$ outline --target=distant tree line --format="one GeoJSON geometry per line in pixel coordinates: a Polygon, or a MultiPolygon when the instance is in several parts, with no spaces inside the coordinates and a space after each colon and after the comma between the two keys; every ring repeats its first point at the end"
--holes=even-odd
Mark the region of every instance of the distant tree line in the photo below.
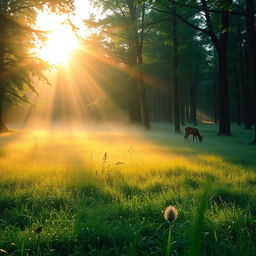
{"type": "MultiPolygon", "coordinates": [[[[102,41],[108,52],[121,62],[130,67],[130,118],[132,122],[144,123],[145,128],[150,129],[150,121],[160,121],[173,123],[176,132],[180,132],[180,126],[189,121],[196,125],[199,115],[219,124],[219,135],[231,135],[230,121],[235,121],[246,129],[250,129],[255,126],[256,100],[256,63],[255,51],[256,46],[255,17],[255,4],[253,0],[220,0],[216,1],[208,0],[158,0],[150,1],[118,0],[114,2],[108,0],[102,1],[98,0],[91,3],[102,7],[106,15],[99,21],[94,23],[108,39],[102,41]]],[[[256,129],[253,143],[256,143],[256,129]]],[[[93,20],[89,23],[93,27],[93,20]]]]}
{"type": "MultiPolygon", "coordinates": [[[[230,123],[235,121],[246,129],[255,128],[253,143],[256,143],[256,43],[255,20],[255,0],[115,0],[91,0],[92,5],[102,8],[104,15],[98,20],[92,16],[84,23],[89,27],[97,28],[99,32],[84,40],[87,45],[93,45],[96,55],[101,55],[106,62],[111,59],[113,66],[118,67],[118,81],[111,81],[118,84],[125,91],[121,100],[121,107],[127,110],[131,122],[144,125],[145,129],[150,129],[150,121],[174,123],[175,132],[181,132],[181,126],[188,122],[197,125],[198,120],[202,119],[218,123],[220,135],[231,135],[230,123]]],[[[37,93],[31,77],[36,76],[46,81],[43,71],[47,66],[43,61],[30,56],[29,51],[32,47],[34,35],[44,38],[42,33],[33,29],[36,15],[35,8],[39,9],[47,5],[54,11],[73,12],[73,1],[49,1],[7,0],[0,2],[0,30],[1,34],[0,47],[0,131],[8,130],[2,119],[3,110],[2,106],[5,101],[14,104],[21,102],[31,102],[24,92],[28,88],[37,93]]],[[[102,84],[107,82],[101,79],[102,84]]]]}

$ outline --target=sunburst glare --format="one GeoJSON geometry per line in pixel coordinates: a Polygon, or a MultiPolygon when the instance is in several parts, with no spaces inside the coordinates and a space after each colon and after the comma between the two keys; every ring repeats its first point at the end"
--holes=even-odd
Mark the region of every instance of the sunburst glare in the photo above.
{"type": "Polygon", "coordinates": [[[35,54],[42,59],[46,61],[50,64],[54,64],[55,65],[67,63],[71,59],[72,54],[79,46],[78,39],[71,26],[65,23],[65,21],[68,18],[64,16],[60,16],[50,13],[39,13],[37,19],[37,25],[39,29],[44,30],[49,32],[46,35],[46,40],[43,42],[39,42],[35,50],[35,54]]]}

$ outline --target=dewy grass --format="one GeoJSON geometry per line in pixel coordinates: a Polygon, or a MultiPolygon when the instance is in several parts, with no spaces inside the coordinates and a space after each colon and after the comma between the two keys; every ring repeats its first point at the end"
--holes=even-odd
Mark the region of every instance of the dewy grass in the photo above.
{"type": "Polygon", "coordinates": [[[205,225],[205,217],[206,211],[212,191],[212,182],[209,178],[203,190],[203,193],[198,204],[199,204],[194,217],[191,227],[191,235],[190,233],[191,239],[191,244],[189,250],[189,256],[195,256],[202,255],[202,251],[201,247],[203,234],[203,229],[205,225]]]}
{"type": "Polygon", "coordinates": [[[169,126],[155,125],[151,133],[144,133],[135,129],[127,130],[119,127],[105,128],[96,128],[92,130],[67,130],[22,132],[1,136],[0,141],[3,152],[0,157],[0,248],[8,255],[148,255],[213,255],[252,256],[256,250],[255,240],[256,230],[255,148],[250,143],[251,133],[233,126],[233,137],[220,137],[215,135],[216,126],[203,124],[199,128],[204,136],[203,143],[184,142],[183,135],[172,134],[169,126]],[[178,209],[179,217],[171,225],[171,233],[169,233],[170,224],[164,220],[162,211],[168,204],[178,209]],[[210,178],[213,193],[206,193],[205,185],[210,178]],[[43,227],[39,235],[34,232],[38,227],[43,227]]]}

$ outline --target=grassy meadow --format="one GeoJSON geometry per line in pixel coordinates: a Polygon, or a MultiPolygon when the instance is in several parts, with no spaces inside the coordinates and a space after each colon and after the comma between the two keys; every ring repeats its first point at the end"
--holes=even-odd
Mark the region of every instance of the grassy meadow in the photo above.
{"type": "Polygon", "coordinates": [[[252,137],[252,131],[246,131],[239,127],[233,127],[233,136],[228,137],[216,136],[217,126],[209,124],[201,124],[199,128],[204,137],[203,143],[193,143],[190,135],[188,144],[184,142],[183,134],[175,135],[171,126],[157,124],[153,126],[152,132],[108,126],[93,127],[85,129],[62,129],[23,131],[2,134],[0,140],[0,255],[104,255],[108,256],[167,255],[169,250],[172,255],[222,255],[243,256],[256,255],[256,147],[249,144],[252,137]],[[175,206],[179,214],[177,221],[169,223],[163,219],[163,210],[169,205],[175,206]],[[39,235],[35,230],[39,227],[44,227],[39,235]]]}

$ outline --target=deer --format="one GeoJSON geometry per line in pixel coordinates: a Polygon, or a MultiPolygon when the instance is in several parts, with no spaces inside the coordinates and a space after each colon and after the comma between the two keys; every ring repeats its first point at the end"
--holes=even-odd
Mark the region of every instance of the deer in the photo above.
{"type": "Polygon", "coordinates": [[[198,139],[201,144],[203,137],[204,136],[202,136],[197,128],[190,127],[186,127],[184,130],[185,133],[184,138],[185,141],[188,141],[188,137],[189,135],[193,135],[193,140],[194,142],[195,137],[197,141],[198,139]]]}

